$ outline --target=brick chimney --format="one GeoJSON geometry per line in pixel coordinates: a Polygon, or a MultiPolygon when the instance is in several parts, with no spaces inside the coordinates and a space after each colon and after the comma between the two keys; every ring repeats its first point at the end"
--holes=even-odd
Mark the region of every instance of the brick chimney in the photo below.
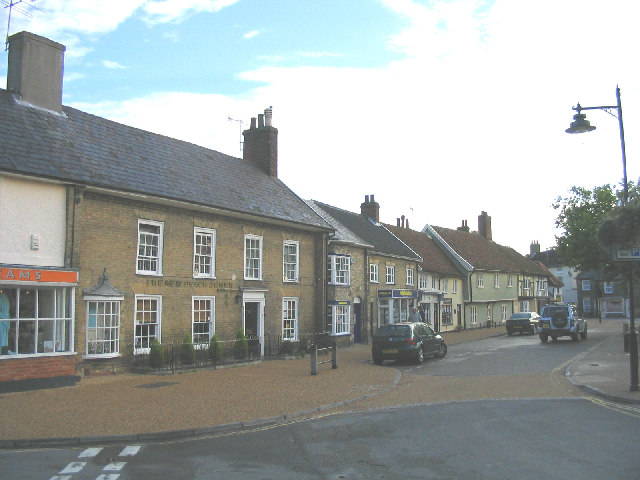
{"type": "Polygon", "coordinates": [[[264,110],[264,114],[259,114],[257,124],[255,116],[251,120],[251,124],[249,129],[243,132],[244,140],[243,159],[252,162],[265,171],[271,178],[277,178],[277,142],[278,130],[272,126],[272,106],[264,110]]]}
{"type": "Polygon", "coordinates": [[[483,210],[478,217],[478,233],[482,236],[488,240],[492,241],[491,217],[483,210]]]}
{"type": "Polygon", "coordinates": [[[540,254],[541,253],[541,249],[540,245],[538,241],[533,241],[530,245],[530,257],[535,257],[535,256],[540,254]]]}
{"type": "Polygon", "coordinates": [[[19,95],[22,102],[62,114],[62,91],[64,58],[65,46],[29,32],[21,32],[8,37],[8,56],[7,89],[19,95]]]}
{"type": "Polygon", "coordinates": [[[361,204],[361,214],[373,220],[377,223],[379,223],[379,204],[375,201],[373,193],[372,195],[366,195],[364,203],[361,204]]]}
{"type": "Polygon", "coordinates": [[[467,220],[462,220],[462,225],[456,229],[459,231],[463,231],[468,233],[470,232],[470,228],[468,227],[467,220]]]}

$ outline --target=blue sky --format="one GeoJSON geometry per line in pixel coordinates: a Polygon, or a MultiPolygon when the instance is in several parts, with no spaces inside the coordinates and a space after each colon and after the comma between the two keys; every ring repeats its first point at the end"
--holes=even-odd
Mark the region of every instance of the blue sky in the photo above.
{"type": "MultiPolygon", "coordinates": [[[[554,245],[554,211],[550,204],[574,185],[588,187],[619,182],[623,176],[617,121],[601,111],[586,112],[597,131],[579,136],[564,133],[574,113],[571,109],[579,100],[583,106],[614,105],[616,84],[622,90],[629,179],[638,179],[638,130],[640,126],[640,81],[636,50],[640,42],[635,4],[626,0],[541,0],[537,2],[518,0],[112,0],[25,0],[17,6],[31,16],[13,11],[10,33],[27,30],[66,45],[63,103],[113,120],[239,156],[239,131],[268,106],[273,106],[273,121],[279,132],[279,176],[302,198],[318,200],[355,212],[366,195],[374,194],[381,207],[381,220],[392,224],[403,214],[419,230],[427,223],[456,229],[465,219],[474,230],[481,210],[491,215],[494,240],[526,254],[533,239],[545,249],[554,245]]],[[[6,86],[6,51],[0,65],[0,85],[6,86]]],[[[6,27],[8,9],[0,8],[0,26],[6,27]]]]}

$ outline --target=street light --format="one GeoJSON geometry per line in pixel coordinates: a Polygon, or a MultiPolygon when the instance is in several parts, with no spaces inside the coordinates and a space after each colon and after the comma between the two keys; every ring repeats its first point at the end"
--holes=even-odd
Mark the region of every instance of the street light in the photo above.
{"type": "MultiPolygon", "coordinates": [[[[578,112],[573,117],[574,121],[570,125],[565,131],[571,134],[591,132],[597,128],[591,125],[586,119],[586,115],[580,112],[584,110],[602,110],[617,118],[619,125],[623,167],[623,207],[627,204],[629,199],[626,166],[626,156],[620,90],[617,85],[616,90],[617,105],[613,106],[582,107],[579,103],[571,109],[578,112]]],[[[635,328],[634,311],[633,278],[633,270],[632,263],[628,263],[628,270],[629,299],[630,315],[629,342],[631,383],[630,391],[638,391],[638,348],[637,333],[635,328]]]]}

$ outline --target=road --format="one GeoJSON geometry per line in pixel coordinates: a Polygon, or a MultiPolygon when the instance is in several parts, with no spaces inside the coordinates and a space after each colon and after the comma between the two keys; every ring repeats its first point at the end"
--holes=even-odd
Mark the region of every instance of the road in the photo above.
{"type": "Polygon", "coordinates": [[[365,401],[312,418],[240,432],[176,442],[138,445],[93,445],[80,449],[48,449],[0,452],[0,469],[3,479],[110,480],[173,478],[198,479],[377,479],[574,479],[637,479],[640,462],[637,452],[640,407],[615,404],[583,396],[563,376],[564,367],[600,339],[595,330],[585,342],[563,341],[542,345],[536,337],[505,336],[451,346],[445,360],[429,360],[422,365],[388,364],[380,368],[395,368],[400,376],[397,386],[365,401]]]}

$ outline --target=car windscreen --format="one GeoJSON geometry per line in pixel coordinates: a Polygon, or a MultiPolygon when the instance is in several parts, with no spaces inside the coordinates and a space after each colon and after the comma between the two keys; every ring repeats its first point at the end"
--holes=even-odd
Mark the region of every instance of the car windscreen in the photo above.
{"type": "Polygon", "coordinates": [[[405,325],[384,325],[379,328],[377,335],[380,336],[387,336],[385,337],[394,336],[403,336],[407,337],[411,334],[409,326],[405,325]]]}

